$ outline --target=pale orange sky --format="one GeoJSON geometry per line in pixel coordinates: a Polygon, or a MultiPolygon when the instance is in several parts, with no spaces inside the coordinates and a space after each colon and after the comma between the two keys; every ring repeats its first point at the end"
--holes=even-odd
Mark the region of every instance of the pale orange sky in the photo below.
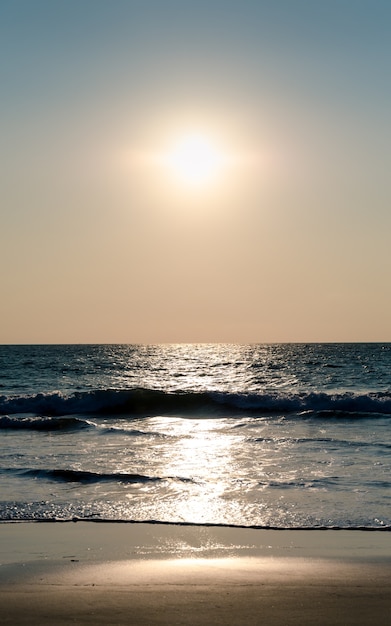
{"type": "MultiPolygon", "coordinates": [[[[391,341],[390,234],[391,226],[389,166],[391,97],[389,80],[391,4],[381,0],[310,2],[303,0],[259,1],[139,2],[89,0],[14,2],[6,0],[1,7],[0,42],[4,69],[2,81],[1,210],[0,242],[2,255],[0,343],[101,343],[344,341],[391,341]],[[212,152],[199,155],[202,162],[217,160],[220,166],[196,183],[171,156],[184,136],[201,136],[212,152]]],[[[193,158],[180,152],[179,161],[193,158]]]]}

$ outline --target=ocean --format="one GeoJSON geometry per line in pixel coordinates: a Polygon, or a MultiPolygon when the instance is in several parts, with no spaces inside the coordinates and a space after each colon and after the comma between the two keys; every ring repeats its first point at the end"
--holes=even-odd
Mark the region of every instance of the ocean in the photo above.
{"type": "Polygon", "coordinates": [[[209,344],[143,345],[0,345],[0,432],[2,447],[0,462],[0,521],[90,520],[175,523],[292,529],[338,528],[391,530],[391,344],[297,344],[241,345],[209,344]]]}

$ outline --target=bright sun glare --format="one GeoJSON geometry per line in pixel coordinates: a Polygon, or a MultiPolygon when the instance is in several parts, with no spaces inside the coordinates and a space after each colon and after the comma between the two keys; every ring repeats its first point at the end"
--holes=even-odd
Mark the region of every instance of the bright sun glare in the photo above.
{"type": "Polygon", "coordinates": [[[222,168],[223,164],[223,155],[213,143],[206,137],[196,134],[191,134],[183,137],[176,142],[168,152],[166,156],[165,161],[171,173],[178,182],[184,183],[193,186],[204,186],[216,179],[222,168]]]}

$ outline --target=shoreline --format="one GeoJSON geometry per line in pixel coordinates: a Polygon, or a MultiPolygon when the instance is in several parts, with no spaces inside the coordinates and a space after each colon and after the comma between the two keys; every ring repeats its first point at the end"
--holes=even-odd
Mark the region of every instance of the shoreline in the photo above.
{"type": "Polygon", "coordinates": [[[1,557],[0,578],[1,624],[61,625],[66,624],[176,624],[244,624],[342,624],[388,624],[391,607],[391,535],[385,531],[279,530],[118,522],[78,522],[8,522],[0,524],[1,557]]]}
{"type": "Polygon", "coordinates": [[[0,519],[0,525],[15,524],[70,524],[74,523],[109,524],[147,525],[166,526],[189,527],[222,528],[257,530],[278,531],[348,531],[391,532],[391,525],[367,526],[363,525],[351,526],[293,526],[289,527],[266,525],[244,525],[233,523],[174,521],[169,521],[153,519],[142,520],[132,519],[113,519],[96,517],[86,518],[75,516],[69,519],[55,518],[48,518],[0,519]]]}
{"type": "Polygon", "coordinates": [[[338,528],[267,528],[212,524],[126,521],[78,520],[67,521],[63,520],[25,521],[0,521],[0,537],[4,546],[2,552],[2,564],[19,556],[29,560],[29,550],[34,546],[31,555],[42,554],[51,561],[60,548],[74,545],[83,550],[89,544],[87,555],[89,559],[98,557],[112,559],[114,555],[124,558],[171,558],[203,556],[207,558],[227,556],[267,556],[271,554],[287,557],[293,553],[303,557],[355,559],[364,554],[371,560],[381,557],[391,559],[391,534],[389,528],[356,528],[352,529],[338,528]]]}

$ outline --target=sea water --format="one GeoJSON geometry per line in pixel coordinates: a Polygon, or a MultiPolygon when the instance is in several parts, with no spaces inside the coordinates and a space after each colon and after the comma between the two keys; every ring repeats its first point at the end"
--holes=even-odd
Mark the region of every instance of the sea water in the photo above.
{"type": "Polygon", "coordinates": [[[118,520],[292,528],[391,528],[391,344],[367,344],[181,345],[100,345],[0,346],[0,520],[118,520]]]}

